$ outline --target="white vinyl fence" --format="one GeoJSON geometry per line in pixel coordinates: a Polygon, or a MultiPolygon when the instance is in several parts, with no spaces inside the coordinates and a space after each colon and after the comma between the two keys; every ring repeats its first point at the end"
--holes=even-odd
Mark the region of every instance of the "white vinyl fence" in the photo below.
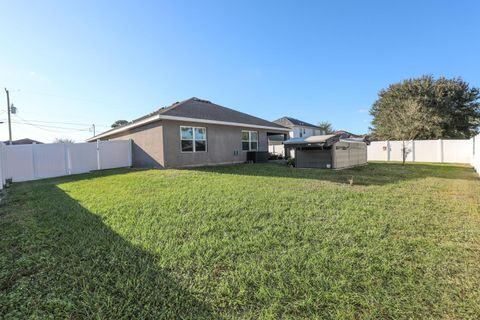
{"type": "MultiPolygon", "coordinates": [[[[478,135],[471,139],[456,139],[424,140],[417,140],[405,141],[405,146],[407,154],[406,159],[407,162],[426,162],[449,163],[462,163],[472,165],[480,173],[480,135],[478,135]]],[[[373,141],[367,148],[368,161],[402,161],[402,155],[403,141],[373,141]]]]}
{"type": "Polygon", "coordinates": [[[473,166],[479,174],[480,176],[480,134],[473,138],[474,148],[474,154],[472,164],[473,166]]]}
{"type": "Polygon", "coordinates": [[[68,144],[60,143],[44,144],[10,145],[0,144],[0,189],[4,184],[6,179],[10,179],[14,182],[33,180],[89,172],[95,170],[107,169],[132,166],[132,161],[131,140],[118,140],[116,141],[100,141],[88,143],[80,143],[68,144]]]}

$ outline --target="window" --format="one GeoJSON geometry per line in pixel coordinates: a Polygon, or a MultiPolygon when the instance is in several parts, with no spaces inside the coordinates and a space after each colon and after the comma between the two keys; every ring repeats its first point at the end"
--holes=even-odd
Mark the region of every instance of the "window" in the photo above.
{"type": "Polygon", "coordinates": [[[250,151],[257,150],[258,146],[258,132],[256,131],[242,131],[242,150],[245,151],[250,151]]]}
{"type": "Polygon", "coordinates": [[[192,127],[180,126],[181,140],[181,148],[182,152],[206,152],[206,128],[202,127],[192,127]]]}

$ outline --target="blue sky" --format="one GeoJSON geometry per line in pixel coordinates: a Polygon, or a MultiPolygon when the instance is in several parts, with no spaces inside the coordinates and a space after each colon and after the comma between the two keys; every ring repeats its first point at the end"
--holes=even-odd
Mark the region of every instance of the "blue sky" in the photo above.
{"type": "MultiPolygon", "coordinates": [[[[19,110],[18,116],[14,116],[13,139],[31,137],[47,142],[57,137],[69,137],[81,142],[90,135],[89,124],[95,123],[99,132],[118,119],[130,120],[155,110],[159,107],[194,96],[270,120],[286,115],[315,123],[324,120],[330,120],[336,128],[361,133],[367,132],[370,122],[369,109],[380,89],[403,79],[428,74],[451,77],[460,76],[475,86],[480,86],[479,1],[210,1],[57,1],[3,1],[2,6],[0,37],[0,86],[10,88],[12,101],[19,110]]],[[[0,120],[6,118],[4,89],[0,93],[0,120]]],[[[8,139],[6,123],[0,125],[0,139],[8,139]]]]}

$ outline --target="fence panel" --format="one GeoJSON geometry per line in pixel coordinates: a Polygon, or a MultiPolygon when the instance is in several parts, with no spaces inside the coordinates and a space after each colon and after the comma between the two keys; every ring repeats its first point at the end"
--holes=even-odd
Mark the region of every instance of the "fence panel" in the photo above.
{"type": "Polygon", "coordinates": [[[98,169],[97,158],[97,148],[96,143],[77,143],[68,145],[69,149],[70,173],[72,174],[85,173],[94,170],[98,169]]]}
{"type": "Polygon", "coordinates": [[[34,162],[34,157],[33,150],[31,145],[8,145],[3,148],[5,156],[5,178],[7,179],[11,178],[15,181],[22,181],[31,180],[35,179],[34,162]]]}
{"type": "Polygon", "coordinates": [[[388,161],[388,154],[387,150],[388,146],[388,142],[386,141],[373,141],[375,142],[371,142],[367,149],[367,154],[368,160],[375,161],[388,161]]]}
{"type": "MultiPolygon", "coordinates": [[[[458,139],[422,140],[406,141],[405,145],[407,152],[406,162],[427,162],[450,163],[463,163],[473,165],[480,172],[480,135],[470,139],[458,139]]],[[[403,145],[402,141],[373,141],[368,147],[367,153],[369,161],[402,161],[402,151],[403,145]]]]}
{"type": "Polygon", "coordinates": [[[34,144],[30,145],[33,153],[34,172],[35,178],[47,178],[60,176],[68,174],[67,161],[66,163],[67,151],[66,152],[67,144],[57,143],[52,144],[34,144]]]}
{"type": "Polygon", "coordinates": [[[441,140],[414,140],[414,161],[419,162],[441,162],[441,155],[439,151],[441,140]]]}
{"type": "Polygon", "coordinates": [[[405,145],[406,151],[406,161],[413,161],[412,145],[412,141],[404,141],[406,142],[398,141],[389,141],[390,147],[390,161],[403,161],[403,155],[402,150],[405,145]]]}
{"type": "Polygon", "coordinates": [[[89,143],[65,144],[58,143],[48,144],[14,145],[0,145],[0,188],[4,186],[5,179],[11,179],[15,182],[40,179],[87,172],[99,169],[106,169],[131,166],[131,161],[132,157],[130,140],[124,140],[122,141],[105,141],[89,143]]]}
{"type": "Polygon", "coordinates": [[[473,155],[473,139],[468,140],[462,139],[464,140],[443,140],[443,162],[450,163],[466,163],[471,164],[473,155]]]}
{"type": "Polygon", "coordinates": [[[114,168],[131,166],[131,158],[124,156],[131,153],[131,140],[115,140],[113,141],[99,141],[99,155],[100,169],[107,169],[114,168]]]}

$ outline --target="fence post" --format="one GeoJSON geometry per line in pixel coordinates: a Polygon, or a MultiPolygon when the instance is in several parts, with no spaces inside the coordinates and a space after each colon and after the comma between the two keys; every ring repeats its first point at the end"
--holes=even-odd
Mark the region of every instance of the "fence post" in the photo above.
{"type": "Polygon", "coordinates": [[[70,144],[65,144],[66,162],[66,167],[67,175],[71,175],[72,173],[72,165],[70,149],[70,144]]]}
{"type": "Polygon", "coordinates": [[[4,182],[5,173],[3,169],[3,165],[4,161],[3,162],[4,149],[3,144],[4,143],[0,142],[0,190],[2,190],[4,185],[5,180],[4,182]]]}
{"type": "Polygon", "coordinates": [[[65,175],[69,175],[68,168],[68,161],[67,148],[66,143],[63,143],[64,155],[64,161],[65,175]]]}
{"type": "Polygon", "coordinates": [[[129,146],[128,161],[129,167],[132,167],[132,163],[133,153],[132,155],[133,150],[132,143],[132,139],[129,139],[129,146]]]}
{"type": "Polygon", "coordinates": [[[443,163],[444,161],[444,154],[443,139],[440,139],[438,140],[439,144],[439,148],[440,162],[443,163]]]}
{"type": "Polygon", "coordinates": [[[97,170],[100,170],[101,169],[100,156],[100,140],[97,140],[96,142],[97,158],[97,170]]]}
{"type": "Polygon", "coordinates": [[[33,143],[31,146],[32,160],[33,176],[35,180],[37,177],[37,175],[35,163],[35,149],[36,143],[33,143]]]}
{"type": "Polygon", "coordinates": [[[475,139],[476,137],[475,136],[471,138],[472,142],[472,158],[471,163],[474,167],[475,165],[475,147],[476,149],[475,143],[475,139]]]}

